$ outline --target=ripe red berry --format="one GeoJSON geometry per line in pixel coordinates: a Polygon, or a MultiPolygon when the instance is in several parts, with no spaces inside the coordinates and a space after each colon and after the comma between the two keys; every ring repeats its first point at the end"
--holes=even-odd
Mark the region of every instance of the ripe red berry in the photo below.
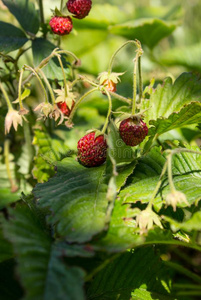
{"type": "Polygon", "coordinates": [[[107,145],[104,135],[100,135],[96,137],[95,136],[95,132],[91,132],[86,135],[79,140],[78,143],[77,147],[78,151],[78,161],[83,165],[87,167],[95,167],[100,165],[104,163],[106,159],[107,145]]]}
{"type": "Polygon", "coordinates": [[[67,4],[67,8],[69,12],[71,12],[74,16],[75,18],[82,19],[88,15],[90,10],[91,10],[92,2],[91,0],[68,0],[67,4]]]}
{"type": "Polygon", "coordinates": [[[58,107],[62,112],[65,116],[69,116],[72,109],[75,103],[74,101],[73,101],[71,109],[67,106],[66,102],[58,102],[57,105],[58,107]]]}
{"type": "Polygon", "coordinates": [[[65,35],[70,33],[73,27],[72,21],[70,17],[63,17],[55,16],[53,17],[52,17],[49,23],[50,26],[52,31],[56,34],[59,35],[65,35]]]}
{"type": "Polygon", "coordinates": [[[135,146],[141,143],[144,139],[148,133],[148,128],[146,124],[141,119],[133,118],[129,117],[131,118],[124,119],[120,124],[119,130],[121,138],[125,143],[127,145],[131,146],[135,146]]]}
{"type": "MultiPolygon", "coordinates": [[[[112,92],[116,92],[116,84],[111,80],[105,80],[102,84],[106,86],[104,87],[106,87],[108,91],[112,92]]],[[[105,92],[102,93],[105,94],[105,92]]]]}

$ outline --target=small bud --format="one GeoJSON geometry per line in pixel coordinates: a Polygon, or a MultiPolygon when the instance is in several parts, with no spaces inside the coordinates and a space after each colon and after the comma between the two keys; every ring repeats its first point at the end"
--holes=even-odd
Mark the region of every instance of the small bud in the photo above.
{"type": "Polygon", "coordinates": [[[189,205],[189,204],[186,198],[185,194],[179,191],[175,190],[174,192],[170,193],[167,195],[165,200],[167,205],[171,205],[172,206],[174,211],[176,211],[177,203],[185,203],[188,207],[189,205]]]}

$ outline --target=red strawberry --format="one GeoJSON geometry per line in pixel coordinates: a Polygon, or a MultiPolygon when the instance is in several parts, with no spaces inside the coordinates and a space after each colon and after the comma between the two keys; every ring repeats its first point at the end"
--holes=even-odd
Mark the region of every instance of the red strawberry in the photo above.
{"type": "Polygon", "coordinates": [[[73,27],[72,21],[70,17],[63,17],[55,16],[53,17],[52,17],[49,23],[50,26],[52,31],[56,34],[61,35],[65,35],[70,33],[73,27]]]}
{"type": "Polygon", "coordinates": [[[66,102],[58,102],[57,104],[58,108],[62,111],[65,116],[69,116],[72,109],[75,103],[74,101],[73,101],[71,109],[67,106],[66,102]]]}
{"type": "Polygon", "coordinates": [[[83,165],[87,167],[95,167],[100,165],[104,163],[106,159],[107,145],[104,135],[100,135],[96,137],[95,136],[95,132],[90,132],[79,140],[78,143],[77,147],[78,151],[78,161],[83,165]]]}
{"type": "MultiPolygon", "coordinates": [[[[106,86],[104,87],[106,87],[108,91],[112,92],[116,92],[116,85],[113,81],[108,79],[109,80],[105,80],[102,84],[106,86]]],[[[105,94],[105,92],[102,93],[105,94]]]]}
{"type": "Polygon", "coordinates": [[[140,119],[133,117],[134,118],[130,117],[131,118],[124,119],[120,124],[119,130],[121,138],[125,143],[127,145],[131,146],[135,146],[141,143],[144,139],[148,133],[148,128],[146,124],[140,119]]]}
{"type": "Polygon", "coordinates": [[[74,16],[75,18],[82,19],[88,15],[90,10],[91,10],[92,2],[91,0],[68,0],[67,4],[67,8],[69,12],[71,12],[74,16]]]}

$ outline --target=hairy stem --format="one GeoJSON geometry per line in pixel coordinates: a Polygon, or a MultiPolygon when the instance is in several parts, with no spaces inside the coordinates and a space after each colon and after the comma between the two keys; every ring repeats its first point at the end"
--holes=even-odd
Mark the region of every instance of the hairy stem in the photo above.
{"type": "Polygon", "coordinates": [[[7,104],[9,110],[13,109],[13,107],[9,98],[6,91],[3,86],[1,82],[0,85],[0,87],[1,89],[7,104]]]}
{"type": "Polygon", "coordinates": [[[128,40],[130,41],[127,41],[122,45],[118,48],[112,56],[110,62],[109,61],[108,73],[109,75],[112,71],[112,67],[113,67],[114,60],[119,51],[124,47],[129,44],[133,44],[138,47],[137,42],[133,40],[128,40]]]}
{"type": "Polygon", "coordinates": [[[6,170],[8,177],[11,187],[11,192],[13,192],[17,191],[18,188],[15,184],[13,180],[10,168],[9,155],[10,151],[9,150],[10,146],[10,142],[7,138],[7,140],[5,140],[4,145],[4,154],[5,160],[6,170]]]}
{"type": "Polygon", "coordinates": [[[151,208],[153,204],[153,202],[158,192],[162,182],[163,177],[167,169],[167,165],[168,165],[167,161],[166,161],[163,167],[159,180],[155,188],[150,201],[149,200],[148,208],[151,208]]]}
{"type": "Polygon", "coordinates": [[[36,71],[36,70],[31,67],[27,65],[24,65],[24,67],[30,70],[34,73],[40,84],[45,96],[45,102],[48,103],[48,98],[46,90],[43,84],[41,79],[36,71]]]}
{"type": "Polygon", "coordinates": [[[107,95],[109,102],[108,112],[107,115],[105,123],[101,132],[102,132],[103,135],[106,131],[109,121],[112,110],[112,102],[111,97],[109,93],[106,88],[104,88],[105,92],[107,95]]]}
{"type": "Polygon", "coordinates": [[[23,67],[20,72],[19,82],[18,87],[18,97],[20,109],[23,109],[23,106],[21,97],[21,93],[22,81],[24,71],[23,67]]]}
{"type": "Polygon", "coordinates": [[[136,76],[137,70],[138,57],[138,53],[137,53],[135,58],[134,60],[134,64],[133,79],[133,93],[132,108],[132,115],[135,115],[136,106],[136,102],[137,88],[137,80],[136,76]]]}
{"type": "Polygon", "coordinates": [[[67,84],[66,77],[62,61],[60,55],[57,54],[56,56],[57,56],[59,63],[61,67],[62,72],[64,80],[64,85],[65,97],[69,96],[68,95],[67,84]]]}
{"type": "Polygon", "coordinates": [[[53,106],[55,103],[55,97],[51,86],[47,78],[44,73],[40,68],[39,71],[43,78],[46,84],[50,94],[53,106]]]}
{"type": "Polygon", "coordinates": [[[90,94],[98,90],[97,86],[96,88],[90,90],[84,94],[81,98],[77,100],[70,114],[70,117],[69,117],[68,121],[69,125],[72,121],[72,120],[77,108],[82,101],[90,94]]]}

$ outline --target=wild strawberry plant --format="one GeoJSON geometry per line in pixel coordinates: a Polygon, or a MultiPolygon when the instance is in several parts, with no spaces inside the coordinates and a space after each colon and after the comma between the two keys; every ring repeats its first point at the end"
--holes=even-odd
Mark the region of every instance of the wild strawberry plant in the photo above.
{"type": "Polygon", "coordinates": [[[2,0],[5,6],[16,19],[21,27],[1,21],[0,46],[2,61],[0,90],[1,94],[0,120],[1,124],[0,207],[0,282],[1,300],[23,299],[32,300],[49,299],[68,300],[101,299],[138,299],[195,299],[201,295],[200,289],[201,277],[199,264],[201,247],[200,233],[201,229],[200,201],[201,197],[201,152],[199,146],[201,109],[201,80],[199,74],[183,73],[173,81],[169,76],[160,84],[151,79],[143,88],[143,74],[140,68],[144,53],[142,44],[153,49],[157,43],[175,29],[175,24],[157,19],[108,25],[109,32],[128,38],[114,52],[105,71],[95,74],[86,73],[77,54],[61,47],[63,35],[73,35],[72,24],[86,26],[106,28],[106,24],[89,18],[96,8],[89,0],[69,0],[66,4],[61,0],[60,9],[55,8],[52,16],[45,21],[43,1],[39,1],[39,11],[35,2],[24,0],[2,0]],[[120,92],[119,87],[126,73],[114,70],[114,64],[123,49],[130,45],[133,71],[129,79],[132,83],[128,96],[120,92]],[[153,28],[159,33],[146,35],[153,28]],[[188,129],[192,136],[187,136],[188,129]],[[31,47],[33,58],[29,53],[31,47]]]}

